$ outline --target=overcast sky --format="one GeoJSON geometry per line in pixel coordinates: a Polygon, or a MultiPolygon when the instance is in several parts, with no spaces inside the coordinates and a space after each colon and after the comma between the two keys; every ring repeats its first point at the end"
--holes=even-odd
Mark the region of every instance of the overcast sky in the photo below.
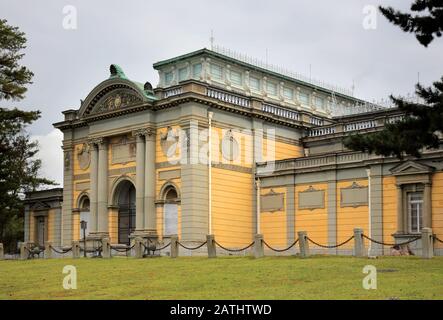
{"type": "Polygon", "coordinates": [[[134,0],[130,1],[104,0],[99,1],[23,0],[2,0],[0,4],[0,18],[7,19],[9,24],[17,26],[26,33],[28,42],[23,63],[35,73],[34,84],[30,86],[25,99],[18,102],[0,102],[0,106],[42,110],[42,118],[30,127],[29,131],[41,144],[40,156],[44,163],[43,174],[60,182],[62,175],[61,136],[51,125],[62,120],[61,110],[79,107],[80,99],[84,99],[92,88],[109,76],[109,65],[115,63],[121,66],[128,77],[141,82],[150,81],[155,87],[159,78],[151,66],[154,62],[209,46],[209,37],[213,29],[216,44],[265,60],[268,50],[268,62],[308,75],[310,64],[312,77],[348,88],[355,82],[355,96],[369,100],[385,98],[391,93],[398,94],[412,93],[419,71],[421,84],[429,84],[443,76],[443,39],[437,39],[427,48],[420,46],[412,34],[406,34],[377,14],[375,29],[364,29],[365,6],[383,4],[407,10],[411,1],[363,1],[351,0],[261,1],[257,0],[199,1],[150,1],[134,0]],[[73,5],[77,11],[77,30],[63,29],[63,7],[73,5]]]}

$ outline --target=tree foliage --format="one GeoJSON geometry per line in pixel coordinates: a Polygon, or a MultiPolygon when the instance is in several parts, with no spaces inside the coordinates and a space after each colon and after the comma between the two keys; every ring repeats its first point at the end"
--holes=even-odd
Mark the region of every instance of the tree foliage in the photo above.
{"type": "MultiPolygon", "coordinates": [[[[434,82],[433,87],[425,88],[419,84],[416,85],[416,93],[425,103],[413,103],[391,96],[392,103],[406,114],[402,120],[391,124],[386,124],[383,130],[373,133],[352,135],[345,138],[344,143],[349,149],[377,154],[385,156],[395,156],[401,159],[406,155],[420,157],[424,148],[439,148],[443,131],[443,76],[440,81],[434,82]]],[[[397,11],[390,7],[386,8],[380,7],[380,10],[389,21],[398,26],[405,32],[413,32],[420,43],[425,46],[432,42],[435,36],[440,37],[443,30],[443,2],[435,0],[415,0],[410,9],[415,12],[427,12],[427,15],[414,15],[397,11]]]]}
{"type": "MultiPolygon", "coordinates": [[[[23,238],[23,201],[24,193],[35,190],[40,186],[54,184],[52,181],[39,177],[39,171],[41,167],[41,160],[37,159],[38,145],[37,141],[31,141],[29,135],[25,132],[26,126],[36,121],[40,116],[40,111],[23,111],[16,108],[0,108],[0,242],[4,243],[6,250],[11,251],[17,241],[23,238]]],[[[25,67],[19,64],[23,56],[21,50],[25,48],[26,39],[23,33],[16,27],[8,26],[6,20],[0,20],[0,100],[20,100],[24,98],[24,94],[27,90],[26,85],[30,84],[33,74],[25,67]]]]}

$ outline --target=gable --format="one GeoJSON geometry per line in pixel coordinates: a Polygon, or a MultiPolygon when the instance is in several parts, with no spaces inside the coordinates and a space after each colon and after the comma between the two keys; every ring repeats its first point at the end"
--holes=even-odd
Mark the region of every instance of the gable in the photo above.
{"type": "Polygon", "coordinates": [[[398,175],[417,174],[428,173],[432,172],[436,168],[421,163],[419,162],[409,160],[409,161],[404,162],[390,169],[390,170],[393,175],[398,175]]]}

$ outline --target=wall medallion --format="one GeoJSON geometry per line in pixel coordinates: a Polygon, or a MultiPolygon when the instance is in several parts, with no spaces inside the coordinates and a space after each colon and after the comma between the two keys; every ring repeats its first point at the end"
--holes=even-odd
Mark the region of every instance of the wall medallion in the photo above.
{"type": "Polygon", "coordinates": [[[76,153],[78,162],[81,169],[84,170],[88,168],[90,164],[90,147],[88,144],[84,143],[83,144],[79,149],[78,148],[76,153]]]}
{"type": "Polygon", "coordinates": [[[232,130],[228,130],[222,139],[221,144],[221,151],[224,158],[229,161],[233,161],[237,159],[239,155],[239,145],[237,141],[233,135],[232,130]]]}

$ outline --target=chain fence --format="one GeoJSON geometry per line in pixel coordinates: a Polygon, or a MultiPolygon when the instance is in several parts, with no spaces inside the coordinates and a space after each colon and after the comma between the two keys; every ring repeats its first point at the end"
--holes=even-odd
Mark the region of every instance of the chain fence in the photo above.
{"type": "Polygon", "coordinates": [[[241,252],[246,250],[250,248],[254,245],[254,242],[253,242],[246,246],[242,248],[237,249],[233,249],[227,248],[216,241],[214,241],[216,245],[222,249],[227,251],[230,252],[241,252]]]}
{"type": "Polygon", "coordinates": [[[409,244],[418,240],[421,239],[421,236],[414,237],[414,238],[404,242],[400,243],[388,243],[380,241],[378,241],[367,236],[363,234],[362,233],[362,237],[374,243],[384,246],[391,246],[389,247],[398,246],[402,246],[408,244],[409,244]]]}
{"type": "Polygon", "coordinates": [[[283,249],[278,249],[271,246],[265,241],[263,239],[263,244],[269,249],[272,251],[277,252],[284,252],[289,250],[298,243],[299,239],[296,239],[292,244],[287,247],[283,249]]]}
{"type": "Polygon", "coordinates": [[[202,247],[207,244],[207,241],[206,241],[201,244],[195,247],[188,247],[184,245],[180,242],[177,242],[179,246],[180,246],[185,249],[193,251],[194,250],[196,250],[202,247]]]}
{"type": "Polygon", "coordinates": [[[306,235],[306,239],[310,242],[319,247],[329,249],[337,248],[342,246],[346,244],[352,240],[353,238],[354,240],[354,236],[349,237],[348,239],[338,244],[334,245],[323,245],[313,240],[307,236],[306,235]]]}

